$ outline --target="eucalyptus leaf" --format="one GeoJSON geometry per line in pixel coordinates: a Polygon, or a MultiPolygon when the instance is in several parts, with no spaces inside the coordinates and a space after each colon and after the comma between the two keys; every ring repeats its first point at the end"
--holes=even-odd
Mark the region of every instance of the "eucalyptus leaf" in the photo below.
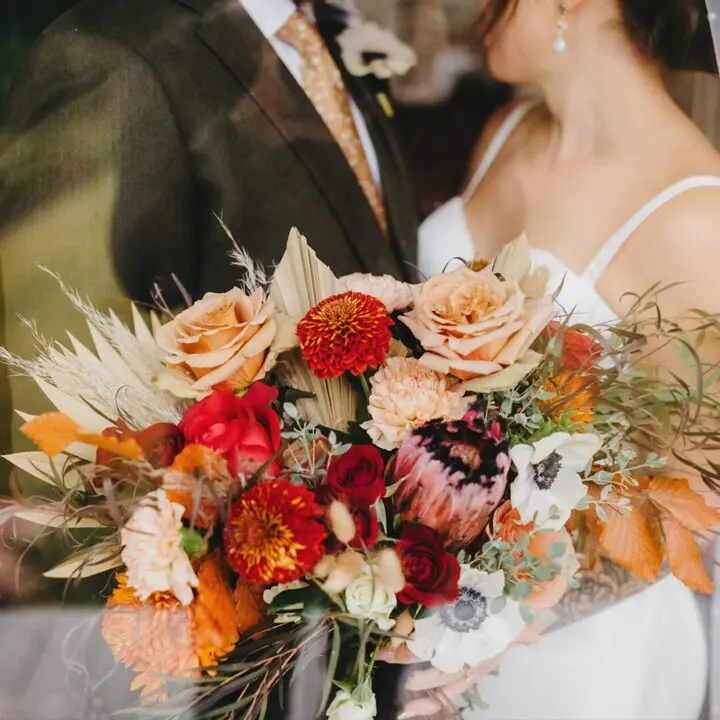
{"type": "Polygon", "coordinates": [[[532,624],[534,620],[534,616],[531,608],[524,604],[520,604],[520,614],[523,620],[528,624],[532,624]]]}
{"type": "Polygon", "coordinates": [[[283,405],[284,412],[291,418],[295,420],[299,419],[299,412],[296,406],[288,402],[283,405]]]}
{"type": "Polygon", "coordinates": [[[532,593],[533,589],[532,583],[525,581],[520,582],[516,583],[513,589],[513,596],[519,599],[523,599],[527,597],[532,593]]]}

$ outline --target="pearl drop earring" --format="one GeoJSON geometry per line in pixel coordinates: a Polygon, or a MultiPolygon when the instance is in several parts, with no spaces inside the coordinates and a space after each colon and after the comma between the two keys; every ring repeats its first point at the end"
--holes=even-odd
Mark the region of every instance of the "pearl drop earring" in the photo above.
{"type": "Polygon", "coordinates": [[[566,13],[566,6],[562,2],[559,7],[559,17],[557,23],[557,35],[553,43],[553,50],[557,53],[561,53],[565,52],[567,45],[565,33],[568,28],[568,24],[565,17],[566,13]]]}

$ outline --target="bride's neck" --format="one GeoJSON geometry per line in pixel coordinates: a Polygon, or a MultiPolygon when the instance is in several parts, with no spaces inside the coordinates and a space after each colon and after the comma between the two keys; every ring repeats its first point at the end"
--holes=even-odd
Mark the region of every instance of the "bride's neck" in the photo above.
{"type": "Polygon", "coordinates": [[[556,72],[549,74],[541,84],[551,113],[554,119],[558,155],[567,156],[592,154],[597,155],[619,152],[633,145],[677,109],[664,88],[661,72],[654,64],[637,57],[633,50],[623,45],[615,52],[599,53],[591,47],[577,49],[560,63],[556,72]]]}

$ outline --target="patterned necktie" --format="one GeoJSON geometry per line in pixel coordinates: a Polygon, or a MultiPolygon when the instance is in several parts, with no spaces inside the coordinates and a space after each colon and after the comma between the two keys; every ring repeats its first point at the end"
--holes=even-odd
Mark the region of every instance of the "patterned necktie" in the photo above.
{"type": "Polygon", "coordinates": [[[349,99],[340,73],[317,29],[303,13],[296,11],[277,33],[277,38],[296,49],[302,60],[302,87],[345,155],[383,231],[387,233],[387,224],[383,202],[378,188],[375,182],[353,117],[349,99]]]}

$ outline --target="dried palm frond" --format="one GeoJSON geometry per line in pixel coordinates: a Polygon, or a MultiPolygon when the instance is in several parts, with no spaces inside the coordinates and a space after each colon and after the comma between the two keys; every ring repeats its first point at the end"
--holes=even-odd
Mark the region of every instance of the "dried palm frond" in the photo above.
{"type": "MultiPolygon", "coordinates": [[[[286,251],[274,274],[269,295],[279,310],[289,316],[298,319],[305,315],[314,305],[337,292],[337,281],[331,270],[321,262],[297,229],[293,228],[290,233],[286,251]]],[[[298,402],[304,413],[322,425],[344,430],[348,423],[356,419],[357,409],[355,392],[346,377],[329,380],[320,380],[314,376],[300,356],[299,352],[294,351],[278,367],[279,380],[285,385],[313,395],[313,399],[305,399],[298,402]]]]}
{"type": "Polygon", "coordinates": [[[85,317],[94,346],[94,352],[69,334],[72,349],[42,337],[31,322],[25,321],[36,340],[36,357],[30,360],[19,357],[0,347],[0,359],[21,374],[31,377],[57,409],[91,432],[100,432],[121,416],[132,426],[140,428],[159,422],[177,422],[182,416],[184,403],[153,385],[154,378],[163,368],[162,362],[164,354],[137,308],[132,308],[134,329],[130,329],[111,310],[107,315],[101,312],[58,280],[63,292],[85,317]]]}

